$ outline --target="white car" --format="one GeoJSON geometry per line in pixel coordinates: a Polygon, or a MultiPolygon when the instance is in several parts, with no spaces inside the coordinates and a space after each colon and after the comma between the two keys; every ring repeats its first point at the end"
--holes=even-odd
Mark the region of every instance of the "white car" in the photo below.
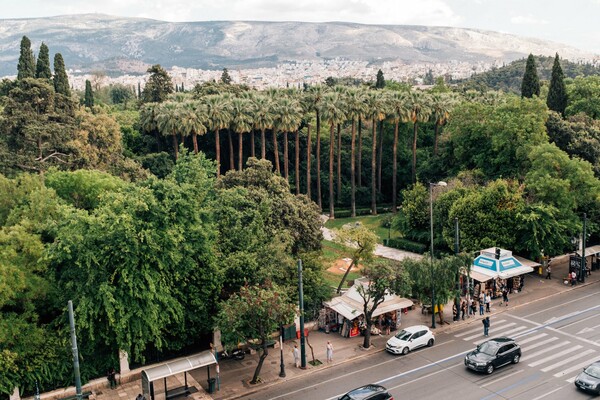
{"type": "Polygon", "coordinates": [[[433,346],[435,339],[434,335],[427,326],[421,325],[408,327],[400,331],[393,337],[389,339],[386,345],[386,350],[393,354],[401,354],[406,355],[411,351],[421,347],[427,346],[429,347],[433,346]]]}

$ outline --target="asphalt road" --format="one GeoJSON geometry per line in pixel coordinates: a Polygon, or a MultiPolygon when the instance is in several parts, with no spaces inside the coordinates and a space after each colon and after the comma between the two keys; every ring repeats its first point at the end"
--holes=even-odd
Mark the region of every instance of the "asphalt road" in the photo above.
{"type": "MultiPolygon", "coordinates": [[[[436,335],[436,343],[433,347],[417,350],[405,356],[396,356],[382,352],[308,375],[298,379],[276,385],[242,398],[255,400],[270,399],[336,399],[348,390],[369,383],[376,383],[387,387],[396,400],[403,399],[468,400],[472,399],[487,400],[503,399],[540,400],[588,399],[594,396],[576,390],[573,380],[585,365],[600,359],[600,285],[591,285],[543,300],[537,301],[491,317],[490,337],[507,336],[515,338],[522,348],[522,358],[520,363],[507,365],[488,375],[477,373],[466,369],[463,363],[464,355],[485,340],[480,318],[474,318],[472,323],[436,335]]],[[[493,307],[500,308],[496,299],[493,307]]]]}

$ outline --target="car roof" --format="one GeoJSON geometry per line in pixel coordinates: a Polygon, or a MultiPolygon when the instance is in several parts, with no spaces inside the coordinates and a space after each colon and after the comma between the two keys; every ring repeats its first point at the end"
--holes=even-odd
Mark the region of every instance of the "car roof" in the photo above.
{"type": "Polygon", "coordinates": [[[495,342],[499,344],[502,344],[511,342],[515,342],[515,340],[511,338],[505,337],[496,337],[498,338],[493,338],[488,340],[488,342],[495,342]]]}
{"type": "Polygon", "coordinates": [[[403,330],[407,332],[413,333],[417,331],[426,330],[428,330],[428,327],[423,325],[414,325],[416,326],[412,326],[404,328],[403,330]]]}
{"type": "Polygon", "coordinates": [[[379,385],[374,384],[370,384],[352,390],[346,394],[353,399],[358,400],[367,398],[375,393],[382,392],[388,390],[384,387],[379,385]]]}

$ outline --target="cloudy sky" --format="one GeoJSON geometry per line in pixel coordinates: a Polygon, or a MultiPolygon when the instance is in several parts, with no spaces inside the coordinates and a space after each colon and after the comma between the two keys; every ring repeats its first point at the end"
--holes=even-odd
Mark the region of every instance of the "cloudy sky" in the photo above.
{"type": "Polygon", "coordinates": [[[95,1],[73,0],[0,0],[0,18],[25,18],[84,13],[101,13],[119,16],[142,17],[170,21],[247,20],[278,21],[309,21],[313,22],[346,21],[370,24],[405,24],[465,27],[491,30],[556,41],[600,54],[600,0],[388,0],[107,0],[95,1]]]}

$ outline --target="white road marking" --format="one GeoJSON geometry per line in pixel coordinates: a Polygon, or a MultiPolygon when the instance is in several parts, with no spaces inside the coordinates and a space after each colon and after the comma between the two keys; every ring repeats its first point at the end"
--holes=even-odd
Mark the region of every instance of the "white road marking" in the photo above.
{"type": "MultiPolygon", "coordinates": [[[[505,337],[503,336],[511,337],[511,334],[521,331],[528,328],[525,326],[521,326],[514,329],[509,330],[504,332],[502,331],[494,334],[495,337],[505,337]]],[[[488,338],[484,338],[474,342],[472,343],[476,344],[480,344],[490,339],[488,338]]]]}
{"type": "MultiPolygon", "coordinates": [[[[478,328],[471,329],[454,335],[452,335],[458,338],[464,336],[468,334],[471,334],[475,332],[483,330],[482,329],[482,327],[478,327],[478,328]]],[[[505,322],[506,322],[506,320],[500,320],[494,322],[499,324],[505,322]]]]}
{"type": "Polygon", "coordinates": [[[561,357],[565,355],[573,352],[578,350],[583,347],[579,345],[576,345],[554,354],[532,363],[528,364],[531,367],[535,367],[539,365],[543,364],[547,362],[561,357]]]}
{"type": "Polygon", "coordinates": [[[524,371],[525,370],[517,370],[517,371],[494,380],[488,382],[482,385],[480,385],[480,387],[484,387],[488,386],[505,379],[524,371]]]}
{"type": "Polygon", "coordinates": [[[549,338],[544,340],[536,343],[530,344],[532,345],[522,347],[522,352],[526,352],[528,351],[544,345],[551,342],[558,340],[558,337],[551,337],[549,338]]]}
{"type": "Polygon", "coordinates": [[[519,340],[519,345],[522,345],[530,342],[541,338],[547,336],[547,334],[546,333],[542,333],[535,336],[533,336],[523,340],[519,340]]]}
{"type": "MultiPolygon", "coordinates": [[[[499,332],[507,328],[515,325],[517,324],[513,322],[511,323],[506,324],[498,326],[497,327],[494,323],[494,327],[493,329],[490,327],[489,333],[495,336],[497,333],[495,332],[499,332]]],[[[463,340],[468,341],[469,341],[476,338],[481,337],[481,334],[475,334],[477,335],[467,336],[469,337],[464,337],[463,340]]],[[[483,332],[483,325],[480,329],[481,332],[483,332]]]]}
{"type": "Polygon", "coordinates": [[[573,356],[563,360],[559,362],[549,366],[542,369],[541,370],[542,372],[546,372],[550,371],[577,359],[585,356],[591,353],[595,353],[593,352],[595,351],[590,349],[583,352],[581,352],[573,356]]]}
{"type": "MultiPolygon", "coordinates": [[[[547,312],[555,308],[559,308],[563,307],[567,304],[569,304],[575,302],[579,302],[583,299],[594,296],[597,296],[600,292],[594,292],[596,293],[589,294],[579,298],[565,302],[563,302],[557,305],[552,307],[548,307],[543,310],[526,315],[522,318],[528,318],[534,315],[547,312]]],[[[595,308],[597,307],[592,307],[595,308]]]]}
{"type": "Polygon", "coordinates": [[[599,356],[595,356],[595,357],[579,363],[574,365],[573,366],[558,373],[554,374],[554,377],[562,377],[575,371],[580,370],[589,365],[599,360],[599,356]]]}
{"type": "Polygon", "coordinates": [[[526,355],[522,357],[522,361],[531,359],[548,352],[561,347],[565,346],[570,343],[569,341],[565,341],[556,345],[548,347],[545,348],[536,352],[530,354],[526,354],[526,355]]]}
{"type": "Polygon", "coordinates": [[[563,386],[558,388],[544,394],[533,399],[531,400],[539,400],[544,398],[549,395],[558,391],[565,387],[566,385],[563,386]]]}

